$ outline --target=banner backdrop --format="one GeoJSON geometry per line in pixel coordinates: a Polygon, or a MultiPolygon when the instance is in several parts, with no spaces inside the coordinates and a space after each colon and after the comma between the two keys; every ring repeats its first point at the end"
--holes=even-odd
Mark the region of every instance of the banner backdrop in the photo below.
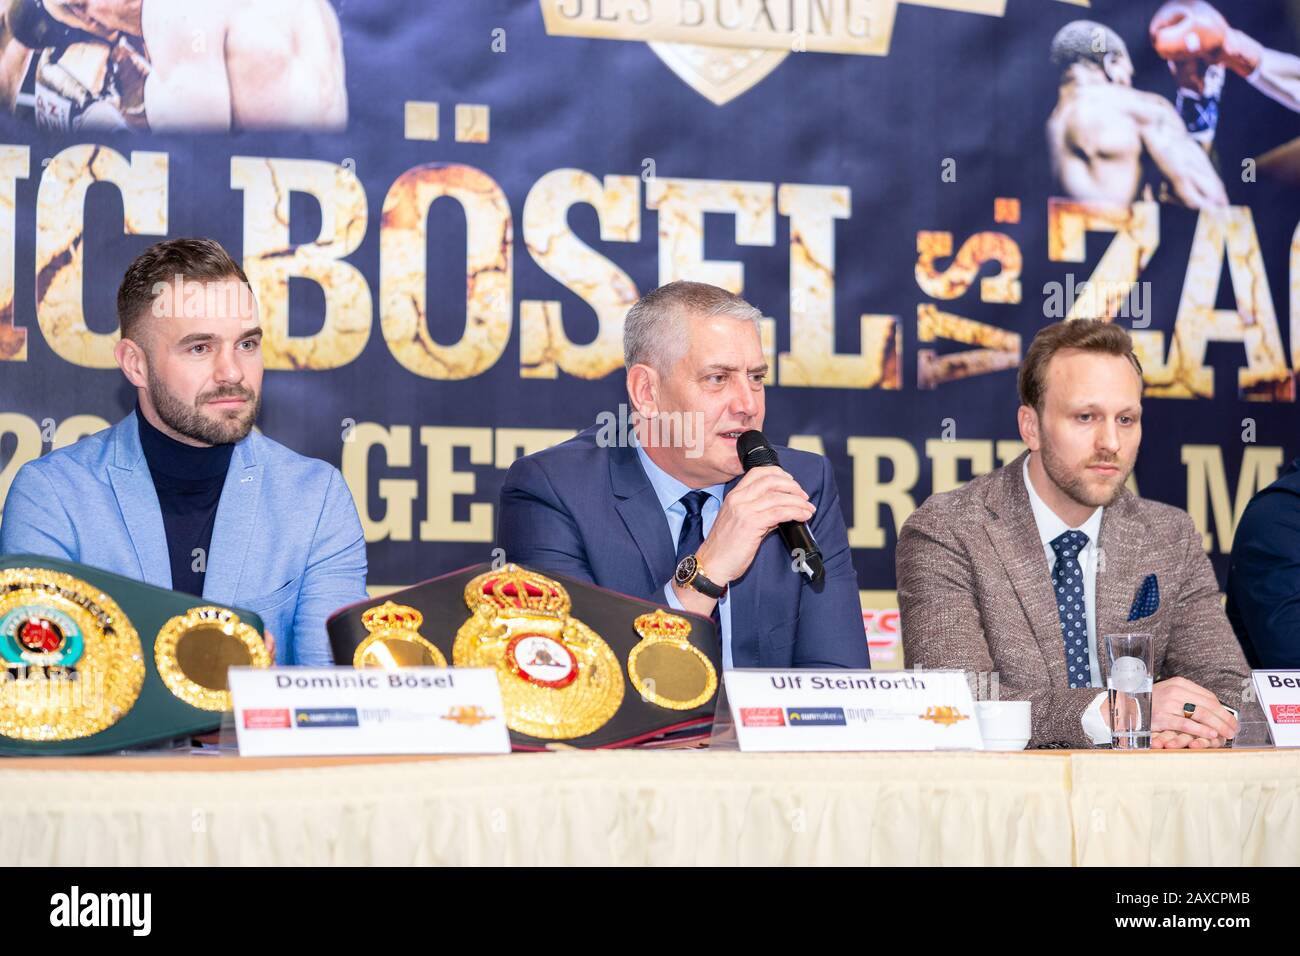
{"type": "Polygon", "coordinates": [[[405,584],[493,557],[497,492],[509,463],[595,422],[625,418],[621,317],[640,293],[678,277],[712,282],[742,294],[764,312],[771,366],[766,433],[774,440],[825,453],[834,462],[870,631],[889,642],[896,533],[915,505],[1017,455],[1015,368],[1035,330],[1062,317],[1108,317],[1132,329],[1145,371],[1144,439],[1134,478],[1141,494],[1189,509],[1221,576],[1242,507],[1298,450],[1295,372],[1300,368],[1300,85],[1296,14],[1282,1],[1226,4],[1151,33],[1158,2],[1035,0],[381,0],[236,2],[11,0],[0,55],[5,111],[0,126],[0,501],[21,464],[119,419],[135,399],[113,362],[116,287],[129,260],[160,237],[211,235],[243,260],[260,305],[267,370],[261,430],[288,446],[342,467],[368,533],[372,588],[405,584]],[[1262,73],[1227,57],[1224,36],[1267,52],[1262,73]]]}

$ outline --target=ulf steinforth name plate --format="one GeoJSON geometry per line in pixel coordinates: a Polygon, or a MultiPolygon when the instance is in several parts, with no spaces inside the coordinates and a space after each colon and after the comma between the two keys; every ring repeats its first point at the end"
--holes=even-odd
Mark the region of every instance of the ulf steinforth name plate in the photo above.
{"type": "Polygon", "coordinates": [[[725,687],[740,750],[763,752],[914,750],[982,750],[982,740],[968,683],[961,671],[896,671],[892,672],[736,669],[724,673],[725,687]]]}

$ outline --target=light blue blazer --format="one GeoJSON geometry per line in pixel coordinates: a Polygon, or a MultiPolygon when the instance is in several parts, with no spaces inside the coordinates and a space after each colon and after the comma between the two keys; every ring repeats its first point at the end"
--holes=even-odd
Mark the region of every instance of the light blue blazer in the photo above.
{"type": "MultiPolygon", "coordinates": [[[[354,502],[338,470],[324,462],[302,456],[254,431],[235,446],[217,511],[207,564],[203,600],[241,607],[257,612],[276,639],[276,663],[321,666],[333,664],[324,622],[335,609],[366,598],[367,563],[364,537],[354,502]]],[[[17,472],[6,500],[0,530],[0,554],[34,554],[66,559],[171,589],[171,571],[161,509],[140,441],[134,412],[116,425],[28,463],[17,472]]]]}

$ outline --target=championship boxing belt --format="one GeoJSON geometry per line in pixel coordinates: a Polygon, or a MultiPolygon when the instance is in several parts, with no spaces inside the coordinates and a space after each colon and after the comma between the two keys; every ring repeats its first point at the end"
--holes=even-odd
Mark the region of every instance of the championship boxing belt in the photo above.
{"type": "Polygon", "coordinates": [[[263,621],[253,612],[212,605],[190,595],[164,590],[90,567],[44,557],[10,555],[0,560],[0,754],[90,754],[143,745],[215,730],[231,705],[226,673],[230,666],[270,666],[271,660],[262,638],[263,621]]]}
{"type": "Polygon", "coordinates": [[[557,742],[580,748],[618,747],[641,743],[700,739],[711,730],[721,670],[721,649],[710,618],[676,611],[560,575],[539,573],[511,563],[498,568],[484,564],[457,571],[336,612],[326,624],[336,665],[390,669],[413,665],[493,668],[497,672],[512,742],[517,750],[540,749],[557,742]]]}

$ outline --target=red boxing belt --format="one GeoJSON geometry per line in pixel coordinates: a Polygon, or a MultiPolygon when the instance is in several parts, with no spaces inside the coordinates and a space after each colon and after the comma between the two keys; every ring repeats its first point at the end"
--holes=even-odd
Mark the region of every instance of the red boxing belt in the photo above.
{"type": "Polygon", "coordinates": [[[579,748],[618,747],[644,743],[701,739],[711,731],[721,669],[721,650],[712,622],[706,617],[676,611],[559,575],[544,575],[510,563],[496,569],[486,564],[464,569],[334,613],[327,626],[336,664],[391,669],[412,666],[488,667],[497,671],[514,749],[541,749],[556,741],[579,748]]]}

